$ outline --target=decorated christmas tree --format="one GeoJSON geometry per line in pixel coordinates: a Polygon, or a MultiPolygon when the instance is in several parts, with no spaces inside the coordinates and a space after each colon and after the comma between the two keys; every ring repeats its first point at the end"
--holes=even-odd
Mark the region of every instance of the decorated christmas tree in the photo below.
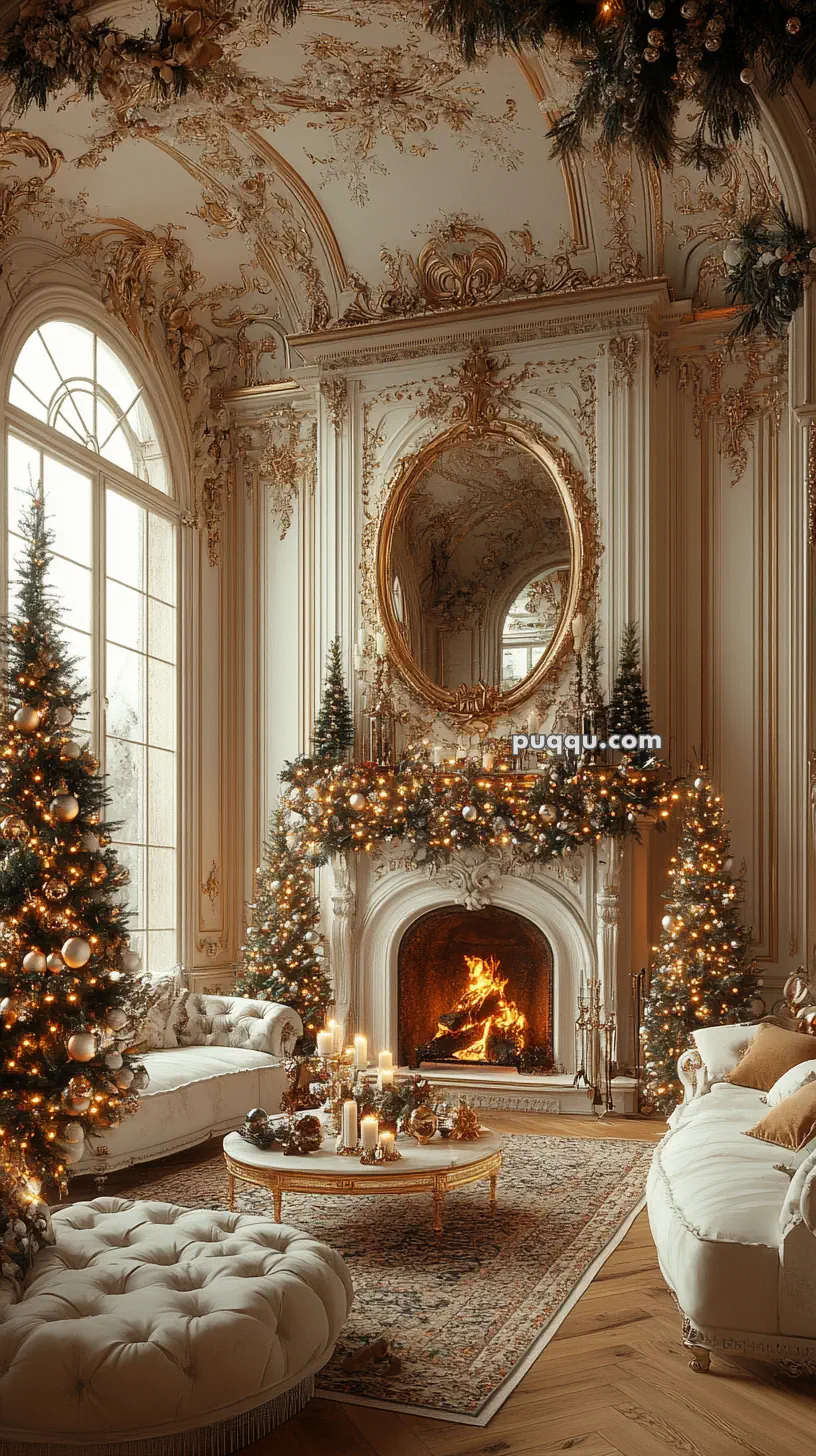
{"type": "MultiPolygon", "coordinates": [[[[607,726],[610,733],[641,735],[651,733],[653,729],[652,713],[642,674],[640,660],[639,632],[637,623],[631,620],[624,627],[614,688],[607,716],[607,726]]],[[[636,751],[630,754],[635,763],[644,763],[654,755],[648,750],[636,751]]]]}
{"type": "Polygon", "coordinates": [[[341,646],[339,637],[331,641],[326,664],[326,675],[320,711],[315,724],[314,739],[314,757],[336,762],[347,758],[354,741],[354,727],[352,713],[345,685],[341,654],[341,646]]]}
{"type": "Polygon", "coordinates": [[[740,920],[738,887],[734,882],[728,829],[719,795],[715,794],[702,768],[693,781],[684,787],[682,799],[683,815],[679,846],[671,861],[670,884],[659,946],[654,948],[656,963],[651,977],[642,1030],[645,1098],[659,1110],[666,1111],[680,1099],[682,1090],[676,1074],[676,1058],[691,1045],[692,1032],[702,1027],[750,1020],[755,1013],[751,1005],[759,986],[754,967],[745,961],[750,937],[740,920]]]}
{"type": "Polygon", "coordinates": [[[0,714],[0,1053],[3,1069],[0,1084],[0,1159],[5,1177],[25,1182],[32,1191],[45,1182],[65,1185],[68,1167],[81,1159],[87,1137],[110,1126],[135,1109],[137,1088],[147,1080],[143,1071],[126,1052],[129,1026],[144,1000],[136,955],[129,948],[126,913],[116,896],[128,879],[109,844],[110,826],[103,823],[108,796],[96,759],[75,737],[74,719],[85,698],[59,629],[59,607],[47,584],[50,540],[39,495],[34,493],[22,523],[23,545],[15,616],[3,625],[5,657],[3,710],[0,714]]]}
{"type": "Polygon", "coordinates": [[[262,867],[259,867],[255,900],[250,906],[253,920],[242,953],[242,964],[234,987],[238,994],[276,1002],[293,1007],[303,1019],[305,1039],[312,1041],[323,1020],[326,1007],[333,1001],[333,992],[322,962],[323,939],[319,931],[319,903],[314,893],[312,873],[305,861],[298,831],[287,820],[287,811],[280,806],[273,817],[262,867]]]}

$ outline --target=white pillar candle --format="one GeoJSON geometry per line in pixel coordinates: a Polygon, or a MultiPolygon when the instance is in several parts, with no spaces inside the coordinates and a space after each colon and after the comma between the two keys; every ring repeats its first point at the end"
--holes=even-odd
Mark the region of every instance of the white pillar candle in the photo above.
{"type": "Polygon", "coordinates": [[[441,766],[443,759],[443,750],[442,746],[434,743],[432,751],[432,760],[435,767],[441,766]]]}
{"type": "Polygon", "coordinates": [[[394,1073],[392,1069],[388,1068],[380,1068],[378,1075],[378,1086],[380,1090],[389,1090],[393,1087],[394,1079],[394,1073]]]}
{"type": "Polygon", "coordinates": [[[492,772],[494,765],[494,756],[489,750],[485,750],[482,755],[482,768],[487,772],[492,772]]]}
{"type": "Polygon", "coordinates": [[[540,716],[536,708],[532,707],[528,713],[527,726],[529,734],[538,734],[540,726],[540,716]]]}
{"type": "Polygon", "coordinates": [[[367,633],[365,626],[360,626],[358,633],[358,646],[360,654],[364,654],[366,645],[367,633]]]}
{"type": "Polygon", "coordinates": [[[365,1115],[361,1121],[361,1139],[362,1147],[364,1152],[371,1152],[375,1151],[377,1146],[378,1126],[378,1121],[376,1116],[372,1115],[365,1115]]]}
{"type": "Polygon", "coordinates": [[[333,1039],[333,1049],[337,1054],[343,1051],[343,1024],[334,1019],[327,1021],[327,1030],[331,1032],[333,1039]]]}
{"type": "Polygon", "coordinates": [[[393,1069],[393,1058],[392,1053],[388,1050],[382,1050],[378,1056],[378,1067],[381,1069],[393,1069]]]}
{"type": "Polygon", "coordinates": [[[358,1108],[355,1100],[350,1099],[343,1102],[343,1143],[345,1148],[356,1148],[358,1143],[358,1108]]]}
{"type": "Polygon", "coordinates": [[[377,657],[383,658],[386,656],[387,648],[387,641],[385,632],[381,629],[376,632],[375,644],[377,657]]]}
{"type": "Polygon", "coordinates": [[[391,1153],[394,1147],[395,1139],[394,1133],[389,1130],[385,1130],[379,1134],[379,1146],[384,1153],[391,1153]]]}
{"type": "Polygon", "coordinates": [[[354,1047],[355,1067],[361,1070],[366,1070],[368,1063],[368,1045],[366,1035],[359,1034],[354,1037],[354,1047]]]}
{"type": "Polygon", "coordinates": [[[332,1055],[334,1047],[334,1038],[333,1033],[329,1030],[324,1030],[317,1033],[317,1051],[319,1056],[324,1057],[328,1057],[332,1055]]]}

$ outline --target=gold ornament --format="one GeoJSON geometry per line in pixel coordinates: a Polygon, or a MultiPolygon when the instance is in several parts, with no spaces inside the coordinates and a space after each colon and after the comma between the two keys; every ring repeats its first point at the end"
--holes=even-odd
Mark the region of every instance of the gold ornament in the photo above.
{"type": "Polygon", "coordinates": [[[91,947],[87,940],[81,937],[70,937],[63,945],[61,951],[62,959],[70,969],[79,969],[85,965],[91,956],[91,947]]]}
{"type": "Polygon", "coordinates": [[[435,1135],[438,1125],[438,1119],[433,1109],[427,1105],[422,1105],[414,1110],[409,1117],[406,1130],[417,1142],[421,1146],[427,1145],[435,1135]]]}
{"type": "Polygon", "coordinates": [[[459,1104],[454,1117],[450,1135],[453,1139],[466,1141],[477,1140],[480,1135],[480,1127],[478,1115],[463,1099],[459,1104]]]}
{"type": "Polygon", "coordinates": [[[21,705],[14,714],[13,722],[23,733],[34,733],[40,725],[41,715],[37,709],[29,705],[21,705]]]}
{"type": "Polygon", "coordinates": [[[75,819],[79,813],[79,804],[76,798],[66,791],[59,790],[51,802],[49,807],[51,813],[55,819],[61,822],[69,822],[75,819]]]}
{"type": "Polygon", "coordinates": [[[45,896],[49,901],[56,902],[64,900],[68,894],[68,886],[62,880],[53,880],[46,883],[44,891],[45,896]]]}
{"type": "Polygon", "coordinates": [[[318,1117],[308,1115],[296,1120],[292,1119],[284,1143],[284,1155],[306,1155],[317,1150],[321,1144],[323,1136],[323,1127],[318,1117]]]}
{"type": "Polygon", "coordinates": [[[3,838],[19,842],[26,842],[30,836],[30,827],[21,816],[12,814],[4,817],[0,823],[0,832],[3,838]]]}

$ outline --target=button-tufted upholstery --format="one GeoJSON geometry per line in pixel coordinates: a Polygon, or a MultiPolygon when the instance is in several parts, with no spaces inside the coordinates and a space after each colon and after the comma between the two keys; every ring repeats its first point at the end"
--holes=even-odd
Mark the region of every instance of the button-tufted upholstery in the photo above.
{"type": "Polygon", "coordinates": [[[308,1235],[261,1218],[214,1210],[189,1210],[164,1203],[102,1198],[58,1211],[53,1217],[58,1242],[38,1254],[21,1298],[0,1313],[0,1453],[18,1443],[101,1444],[105,1453],[124,1441],[157,1441],[156,1451],[174,1450],[169,1436],[234,1419],[279,1397],[319,1369],[329,1358],[352,1301],[351,1279],[340,1256],[308,1235]]]}
{"type": "Polygon", "coordinates": [[[96,1175],[169,1155],[237,1127],[251,1107],[260,1106],[278,1112],[287,1081],[281,1058],[290,1054],[303,1027],[299,1015],[289,1007],[249,998],[189,995],[189,1011],[183,1035],[187,1044],[144,1053],[139,1056],[149,1075],[148,1087],[141,1092],[137,1112],[98,1139],[88,1140],[84,1157],[71,1169],[74,1176],[96,1175]]]}

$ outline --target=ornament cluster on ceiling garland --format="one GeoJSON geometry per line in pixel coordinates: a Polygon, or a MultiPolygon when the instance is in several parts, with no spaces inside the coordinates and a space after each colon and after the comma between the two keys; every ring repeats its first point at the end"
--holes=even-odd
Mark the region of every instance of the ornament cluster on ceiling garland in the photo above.
{"type": "Polygon", "coordinates": [[[802,305],[805,286],[816,273],[816,238],[792,220],[783,206],[774,219],[747,219],[723,248],[723,258],[726,268],[726,290],[730,302],[744,305],[745,309],[733,330],[733,335],[748,335],[762,329],[771,336],[780,336],[785,332],[795,311],[802,305]]]}
{"type": "MultiPolygon", "coordinates": [[[[580,149],[589,134],[599,131],[603,145],[632,145],[645,160],[667,168],[677,159],[713,170],[723,159],[727,146],[753,128],[759,113],[753,85],[760,74],[770,95],[784,94],[798,75],[809,86],[816,80],[816,0],[596,0],[428,0],[423,9],[429,30],[453,38],[467,62],[477,61],[486,50],[504,51],[541,48],[548,40],[575,47],[575,96],[570,107],[560,116],[552,131],[556,155],[580,149]],[[691,101],[697,112],[695,131],[688,141],[678,139],[677,124],[681,108],[691,101]]],[[[292,23],[303,8],[302,0],[264,0],[266,17],[292,23]]]]}
{"type": "Polygon", "coordinates": [[[471,760],[446,769],[433,768],[423,745],[409,750],[398,765],[332,763],[302,757],[286,767],[283,774],[290,849],[301,851],[313,865],[325,864],[333,855],[349,851],[369,853],[387,843],[405,841],[416,860],[429,865],[441,865],[461,848],[508,849],[522,860],[545,863],[603,838],[639,838],[638,822],[651,815],[661,827],[669,816],[674,790],[669,786],[665,765],[641,769],[626,756],[617,765],[594,760],[553,758],[541,774],[520,775],[487,771],[471,760]]]}

